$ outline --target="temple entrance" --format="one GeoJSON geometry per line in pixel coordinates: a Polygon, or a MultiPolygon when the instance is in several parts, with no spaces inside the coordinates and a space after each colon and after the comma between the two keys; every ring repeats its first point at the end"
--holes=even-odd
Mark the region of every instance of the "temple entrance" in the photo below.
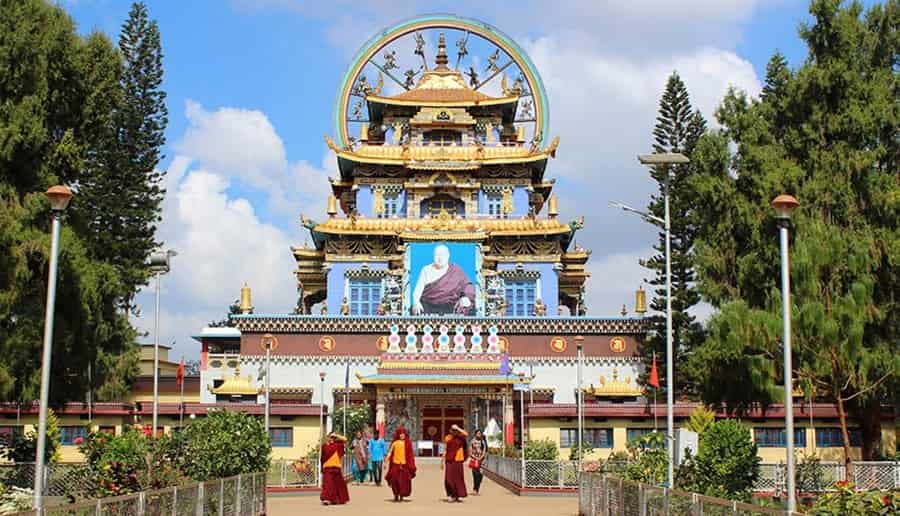
{"type": "Polygon", "coordinates": [[[439,447],[443,439],[449,432],[452,425],[457,425],[461,427],[465,427],[465,412],[464,407],[460,405],[456,406],[450,405],[445,406],[425,405],[422,409],[422,440],[433,442],[433,450],[423,450],[423,454],[429,456],[435,456],[439,454],[439,447]]]}

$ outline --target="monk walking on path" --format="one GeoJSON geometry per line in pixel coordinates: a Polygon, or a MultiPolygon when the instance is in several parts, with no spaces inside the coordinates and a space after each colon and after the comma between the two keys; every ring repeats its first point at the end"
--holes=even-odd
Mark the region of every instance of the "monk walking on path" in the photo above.
{"type": "Polygon", "coordinates": [[[321,454],[322,474],[322,486],[320,498],[323,505],[339,505],[349,503],[349,495],[342,471],[342,460],[345,450],[346,437],[333,432],[328,435],[328,441],[323,445],[321,454]]]}
{"type": "Polygon", "coordinates": [[[392,490],[395,502],[399,502],[411,495],[412,481],[416,473],[416,466],[411,441],[405,428],[399,426],[396,430],[387,458],[387,465],[388,469],[385,479],[392,490]]]}
{"type": "Polygon", "coordinates": [[[445,474],[445,487],[446,493],[450,502],[460,502],[462,498],[466,497],[467,493],[464,476],[464,464],[467,458],[467,433],[457,425],[452,425],[450,431],[450,435],[447,435],[444,455],[442,463],[445,474]]]}

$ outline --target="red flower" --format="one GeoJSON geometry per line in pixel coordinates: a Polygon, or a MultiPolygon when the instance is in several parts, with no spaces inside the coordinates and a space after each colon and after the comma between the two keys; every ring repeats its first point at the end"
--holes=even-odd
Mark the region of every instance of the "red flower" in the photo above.
{"type": "Polygon", "coordinates": [[[839,488],[847,488],[850,484],[850,482],[845,480],[843,481],[839,481],[835,483],[835,486],[839,488]]]}
{"type": "Polygon", "coordinates": [[[885,506],[889,506],[892,505],[892,500],[890,496],[886,495],[884,496],[883,496],[882,500],[885,506]]]}
{"type": "Polygon", "coordinates": [[[83,442],[83,438],[81,437],[76,437],[74,440],[74,444],[77,445],[81,445],[83,442]]]}

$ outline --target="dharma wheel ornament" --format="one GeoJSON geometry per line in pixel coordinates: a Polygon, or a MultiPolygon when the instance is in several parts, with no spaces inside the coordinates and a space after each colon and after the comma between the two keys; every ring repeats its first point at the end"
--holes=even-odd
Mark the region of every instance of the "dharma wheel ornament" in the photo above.
{"type": "MultiPolygon", "coordinates": [[[[525,52],[509,37],[496,28],[482,21],[453,15],[425,15],[400,22],[379,32],[359,49],[343,77],[335,109],[336,145],[341,148],[349,148],[358,142],[383,137],[394,145],[401,145],[405,136],[402,127],[371,125],[369,99],[397,96],[412,90],[435,87],[446,88],[450,82],[458,82],[478,95],[490,91],[492,96],[499,92],[505,98],[518,96],[520,108],[514,127],[508,128],[518,142],[531,142],[537,149],[549,144],[549,109],[546,91],[535,66],[525,52]]],[[[487,141],[492,136],[488,130],[487,141]]]]}

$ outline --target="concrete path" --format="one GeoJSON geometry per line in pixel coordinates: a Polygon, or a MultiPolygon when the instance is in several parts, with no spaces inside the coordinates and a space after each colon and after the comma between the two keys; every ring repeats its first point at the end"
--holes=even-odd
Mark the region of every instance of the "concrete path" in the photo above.
{"type": "Polygon", "coordinates": [[[413,482],[412,497],[401,503],[395,503],[390,489],[384,482],[380,488],[370,484],[360,486],[349,484],[350,502],[342,506],[322,506],[317,496],[268,496],[268,515],[275,516],[305,514],[313,512],[320,514],[341,514],[361,516],[371,516],[405,514],[413,515],[422,514],[429,516],[458,515],[512,514],[517,516],[546,515],[571,516],[577,514],[577,498],[573,496],[517,496],[487,478],[483,482],[480,495],[474,497],[471,492],[472,479],[470,471],[466,470],[466,480],[470,493],[462,503],[447,503],[443,487],[443,472],[436,460],[417,459],[418,473],[413,482]]]}

